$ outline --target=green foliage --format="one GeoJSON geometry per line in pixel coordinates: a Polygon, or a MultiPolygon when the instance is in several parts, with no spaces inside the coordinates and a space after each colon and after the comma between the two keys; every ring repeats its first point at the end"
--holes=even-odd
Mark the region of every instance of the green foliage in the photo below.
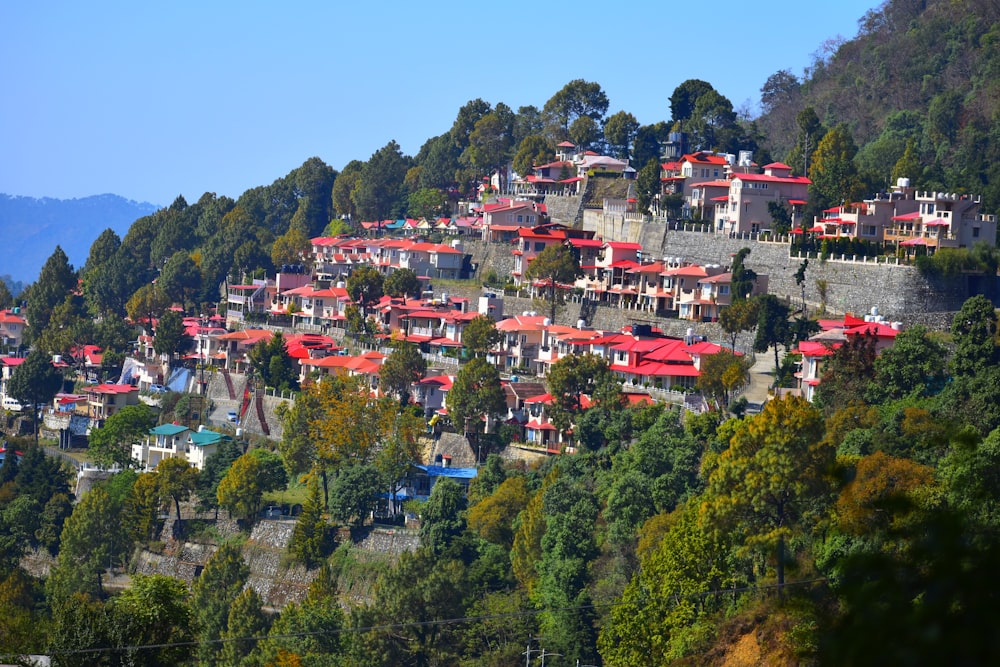
{"type": "Polygon", "coordinates": [[[127,647],[122,650],[122,664],[138,664],[168,667],[186,662],[193,652],[192,641],[194,637],[192,630],[193,613],[187,588],[183,581],[160,574],[148,575],[137,574],[132,577],[131,585],[109,603],[113,620],[112,631],[119,645],[127,647]]]}
{"type": "Polygon", "coordinates": [[[548,298],[550,302],[550,321],[555,324],[556,305],[556,291],[559,283],[569,283],[573,281],[580,271],[577,256],[565,246],[554,244],[546,247],[532,260],[524,274],[525,281],[539,281],[548,288],[548,298]]]}
{"type": "Polygon", "coordinates": [[[386,488],[376,467],[371,464],[360,463],[343,467],[330,487],[330,508],[334,517],[340,521],[356,526],[362,526],[369,517],[377,502],[377,494],[386,488]]]}
{"type": "Polygon", "coordinates": [[[101,487],[97,486],[83,496],[64,525],[60,541],[60,549],[57,562],[47,582],[47,589],[49,600],[58,603],[68,600],[75,592],[96,596],[102,593],[102,574],[112,568],[119,565],[131,548],[120,519],[121,505],[101,487]]]}
{"type": "Polygon", "coordinates": [[[323,515],[324,502],[320,490],[318,477],[313,476],[309,484],[309,494],[296,523],[288,549],[291,556],[308,567],[313,567],[327,555],[332,542],[330,532],[330,527],[323,515]]]}
{"type": "Polygon", "coordinates": [[[379,370],[379,379],[381,388],[384,393],[398,396],[401,405],[405,405],[409,399],[411,385],[420,381],[426,372],[427,364],[416,345],[402,341],[396,341],[393,346],[393,351],[387,356],[379,370]]]}
{"type": "Polygon", "coordinates": [[[393,271],[389,276],[385,278],[383,285],[384,293],[396,298],[404,298],[404,304],[407,297],[416,298],[420,296],[422,288],[422,284],[413,270],[404,268],[393,271]]]}
{"type": "Polygon", "coordinates": [[[254,588],[248,587],[237,596],[230,607],[225,630],[220,634],[224,641],[217,664],[229,667],[238,667],[248,663],[251,656],[255,654],[258,642],[255,638],[266,634],[269,623],[262,610],[263,601],[254,588]]]}
{"type": "Polygon", "coordinates": [[[503,481],[494,492],[472,507],[468,512],[468,525],[484,539],[509,548],[513,545],[514,535],[513,523],[518,514],[527,506],[529,495],[524,477],[516,476],[503,481]]]}
{"type": "Polygon", "coordinates": [[[951,332],[956,346],[951,362],[952,373],[957,376],[973,376],[983,368],[991,366],[997,357],[996,339],[997,327],[997,314],[992,304],[984,295],[977,295],[967,300],[952,321],[951,332]]]}
{"type": "Polygon", "coordinates": [[[769,293],[756,298],[758,319],[756,334],[753,347],[755,352],[765,352],[772,347],[774,351],[776,373],[780,367],[778,352],[778,345],[788,346],[792,337],[788,319],[791,310],[775,296],[769,293]]]}
{"type": "Polygon", "coordinates": [[[150,408],[144,402],[139,404],[125,407],[108,417],[100,428],[93,430],[90,435],[88,449],[93,461],[106,466],[116,464],[126,467],[135,465],[131,452],[131,446],[148,436],[149,430],[156,424],[156,417],[150,408]]]}
{"type": "Polygon", "coordinates": [[[53,365],[48,355],[36,348],[30,352],[22,363],[16,367],[11,375],[6,392],[24,406],[29,406],[37,444],[38,416],[34,406],[49,403],[61,388],[63,379],[60,373],[53,365]]]}
{"type": "Polygon", "coordinates": [[[553,364],[546,377],[550,395],[554,396],[550,409],[550,417],[554,425],[562,431],[567,430],[575,417],[582,413],[582,396],[587,395],[593,404],[603,404],[608,407],[619,406],[621,401],[620,384],[611,371],[604,357],[588,353],[583,355],[569,355],[561,358],[553,364]]]}
{"type": "Polygon", "coordinates": [[[487,314],[480,314],[466,324],[462,331],[462,342],[466,349],[475,356],[483,356],[501,341],[502,333],[497,330],[495,320],[487,314]]]}
{"type": "Polygon", "coordinates": [[[497,369],[480,357],[475,357],[461,367],[448,394],[448,402],[449,414],[453,422],[462,433],[471,433],[474,437],[483,431],[484,420],[500,414],[506,404],[497,369]]]}
{"type": "Polygon", "coordinates": [[[231,543],[223,543],[207,561],[203,570],[192,586],[192,607],[194,614],[196,636],[200,642],[198,649],[199,663],[204,664],[214,664],[218,657],[220,648],[218,644],[210,643],[220,638],[228,626],[229,610],[243,589],[249,575],[249,567],[244,563],[239,547],[231,543]]]}
{"type": "Polygon", "coordinates": [[[768,402],[761,414],[738,424],[727,449],[719,455],[708,475],[704,508],[707,517],[721,530],[730,530],[740,537],[748,552],[761,551],[774,555],[777,584],[784,585],[785,549],[794,535],[808,529],[803,523],[819,510],[825,498],[826,472],[833,462],[834,452],[832,446],[821,444],[823,424],[820,413],[801,398],[789,397],[768,402]]]}
{"type": "Polygon", "coordinates": [[[612,664],[663,664],[696,652],[703,648],[712,626],[711,615],[731,603],[725,597],[711,594],[716,591],[740,587],[747,582],[739,566],[728,534],[707,529],[700,521],[697,503],[691,503],[678,510],[670,519],[669,527],[658,548],[642,559],[642,566],[627,587],[619,604],[611,610],[608,621],[601,629],[598,644],[602,658],[612,664]]]}
{"type": "Polygon", "coordinates": [[[456,482],[448,478],[442,478],[434,484],[429,498],[421,512],[421,544],[435,554],[440,555],[446,553],[454,540],[465,531],[466,524],[465,513],[467,502],[463,488],[456,482]]]}
{"type": "Polygon", "coordinates": [[[287,483],[287,476],[281,458],[272,452],[256,449],[241,456],[234,461],[218,485],[217,496],[219,505],[227,510],[234,516],[246,521],[251,520],[261,508],[263,493],[284,488],[287,483]]]}
{"type": "Polygon", "coordinates": [[[268,341],[260,341],[250,349],[247,356],[254,372],[260,376],[265,385],[283,391],[298,390],[298,376],[297,363],[290,356],[286,348],[284,336],[281,332],[277,332],[268,341]]]}
{"type": "Polygon", "coordinates": [[[853,335],[832,353],[825,365],[821,383],[816,392],[816,402],[827,415],[854,402],[863,400],[868,387],[875,377],[875,335],[853,335]]]}

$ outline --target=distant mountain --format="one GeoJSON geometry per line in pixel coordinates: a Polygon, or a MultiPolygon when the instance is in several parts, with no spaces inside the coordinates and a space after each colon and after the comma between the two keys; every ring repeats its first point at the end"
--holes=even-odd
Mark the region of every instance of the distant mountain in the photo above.
{"type": "Polygon", "coordinates": [[[151,214],[160,207],[146,202],[140,203],[112,194],[106,194],[67,200],[44,198],[40,199],[0,194],[0,231],[2,235],[0,255],[0,272],[27,283],[34,282],[42,267],[57,245],[62,247],[74,268],[79,268],[87,259],[92,242],[108,227],[123,237],[135,219],[151,214]]]}

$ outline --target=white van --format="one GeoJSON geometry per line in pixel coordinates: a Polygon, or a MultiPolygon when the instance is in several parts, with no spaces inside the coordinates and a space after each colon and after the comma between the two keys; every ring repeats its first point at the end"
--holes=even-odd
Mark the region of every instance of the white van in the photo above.
{"type": "Polygon", "coordinates": [[[4,397],[2,403],[3,409],[8,411],[15,412],[19,412],[24,408],[21,404],[12,397],[4,397]]]}

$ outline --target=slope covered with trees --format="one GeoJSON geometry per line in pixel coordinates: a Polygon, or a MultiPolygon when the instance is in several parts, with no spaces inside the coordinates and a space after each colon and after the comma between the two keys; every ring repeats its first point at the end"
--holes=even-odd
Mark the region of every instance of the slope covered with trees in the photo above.
{"type": "MultiPolygon", "coordinates": [[[[814,62],[800,77],[785,69],[770,76],[761,90],[761,116],[756,120],[765,146],[774,157],[785,161],[798,172],[810,174],[826,134],[839,128],[856,183],[834,192],[850,202],[856,192],[883,190],[898,177],[906,177],[919,189],[984,195],[987,212],[1000,208],[1000,6],[988,0],[888,0],[859,19],[859,33],[848,42],[839,37],[824,42],[814,55],[814,62]]],[[[828,193],[828,204],[839,204],[832,193],[828,193]]]]}

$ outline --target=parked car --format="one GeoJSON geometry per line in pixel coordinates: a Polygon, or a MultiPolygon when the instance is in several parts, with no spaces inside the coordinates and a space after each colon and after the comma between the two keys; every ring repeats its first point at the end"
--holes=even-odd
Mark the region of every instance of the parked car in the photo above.
{"type": "Polygon", "coordinates": [[[233,423],[237,423],[239,418],[237,411],[230,410],[227,414],[228,421],[233,423]]]}
{"type": "Polygon", "coordinates": [[[163,385],[159,384],[151,384],[149,390],[152,393],[165,393],[167,390],[163,385]]]}
{"type": "Polygon", "coordinates": [[[18,401],[11,397],[4,397],[2,404],[3,409],[9,411],[14,412],[18,412],[22,411],[23,407],[18,401]]]}

